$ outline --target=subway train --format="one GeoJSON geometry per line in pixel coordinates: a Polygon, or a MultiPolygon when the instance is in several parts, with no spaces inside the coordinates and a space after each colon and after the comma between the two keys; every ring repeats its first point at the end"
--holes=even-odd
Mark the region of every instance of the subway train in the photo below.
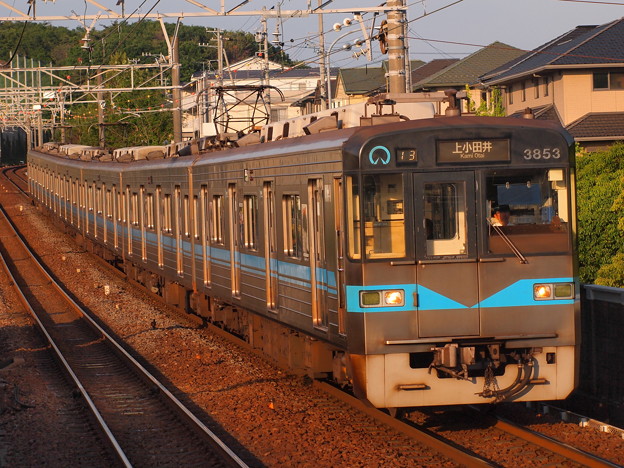
{"type": "Polygon", "coordinates": [[[433,105],[376,100],[374,112],[341,109],[265,126],[259,134],[226,135],[143,151],[90,152],[91,156],[70,158],[62,146],[49,143],[28,153],[29,190],[34,201],[44,207],[93,251],[124,270],[129,277],[173,305],[233,332],[293,371],[334,381],[376,407],[392,409],[421,406],[563,399],[573,390],[578,380],[580,302],[575,239],[575,189],[573,139],[557,124],[529,119],[464,116],[433,116],[433,105]]]}

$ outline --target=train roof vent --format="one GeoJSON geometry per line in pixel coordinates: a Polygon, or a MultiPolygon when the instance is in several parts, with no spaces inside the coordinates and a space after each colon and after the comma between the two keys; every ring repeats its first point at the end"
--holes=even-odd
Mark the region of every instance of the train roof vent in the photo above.
{"type": "Polygon", "coordinates": [[[253,132],[255,133],[250,133],[237,140],[237,144],[239,147],[246,146],[247,146],[260,143],[260,134],[257,132],[253,132]]]}
{"type": "Polygon", "coordinates": [[[303,131],[308,135],[319,133],[323,131],[335,130],[338,129],[338,124],[337,113],[329,116],[323,117],[313,121],[303,127],[303,131]]]}

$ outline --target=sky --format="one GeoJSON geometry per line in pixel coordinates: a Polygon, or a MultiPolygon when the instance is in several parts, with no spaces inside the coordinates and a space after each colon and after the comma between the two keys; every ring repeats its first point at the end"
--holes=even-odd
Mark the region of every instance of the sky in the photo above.
{"type": "MultiPolygon", "coordinates": [[[[409,7],[408,14],[411,58],[426,61],[438,58],[463,57],[496,40],[524,50],[530,50],[580,25],[599,25],[624,17],[624,0],[406,0],[409,7]]],[[[293,60],[308,61],[311,66],[316,66],[315,51],[318,47],[318,18],[313,15],[306,18],[285,18],[279,23],[285,50],[293,60]]],[[[350,52],[342,52],[342,44],[362,38],[359,27],[355,24],[338,32],[332,31],[332,25],[352,15],[345,13],[324,15],[324,25],[326,50],[333,44],[331,66],[352,67],[369,65],[365,54],[355,59],[352,54],[359,48],[352,48],[350,52]],[[355,31],[343,38],[339,37],[351,31],[355,31]]],[[[84,0],[36,0],[37,16],[98,14],[103,9],[84,0]]],[[[125,0],[125,13],[133,12],[138,8],[139,13],[154,12],[192,12],[201,10],[185,0],[125,0]]],[[[182,20],[184,24],[257,32],[261,25],[259,17],[205,18],[187,16],[182,20]]],[[[307,9],[308,3],[318,7],[318,0],[249,0],[239,11],[260,10],[264,7],[285,10],[307,9]]],[[[383,0],[334,0],[326,8],[360,8],[379,6],[383,0]]],[[[242,0],[197,0],[209,7],[219,10],[222,2],[227,10],[239,5],[242,0]]],[[[92,0],[97,4],[118,12],[117,0],[92,0]]],[[[27,11],[26,0],[4,0],[8,4],[22,11],[27,11]]],[[[372,46],[372,64],[388,58],[380,54],[378,44],[372,46]]],[[[268,19],[268,30],[272,40],[278,21],[268,19]]],[[[18,15],[0,4],[0,17],[18,15]]],[[[78,21],[56,22],[52,23],[73,28],[81,25],[78,21]]],[[[366,25],[370,28],[372,12],[363,16],[366,25]]],[[[111,22],[98,22],[95,28],[106,26],[111,22]]],[[[377,26],[383,16],[376,19],[377,26]]],[[[85,25],[92,25],[89,19],[85,25]]]]}

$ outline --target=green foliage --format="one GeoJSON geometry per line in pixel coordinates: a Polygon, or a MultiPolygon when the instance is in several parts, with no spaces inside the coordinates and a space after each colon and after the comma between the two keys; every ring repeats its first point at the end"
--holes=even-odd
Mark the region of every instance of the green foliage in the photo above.
{"type": "Polygon", "coordinates": [[[475,111],[475,103],[473,99],[471,97],[471,90],[468,84],[466,84],[465,87],[466,96],[467,104],[467,112],[470,113],[474,113],[475,111]]]}
{"type": "Polygon", "coordinates": [[[483,116],[504,117],[506,114],[503,101],[501,89],[499,88],[492,88],[490,96],[490,102],[482,101],[479,107],[475,113],[479,116],[483,116]]]}
{"type": "Polygon", "coordinates": [[[624,275],[624,263],[621,258],[624,253],[624,232],[619,227],[620,221],[624,216],[624,199],[622,193],[624,186],[624,144],[620,143],[603,152],[587,154],[577,153],[578,236],[580,271],[580,280],[585,283],[614,284],[624,285],[621,279],[624,275]]]}
{"type": "MultiPolygon", "coordinates": [[[[147,64],[155,63],[157,59],[168,55],[167,43],[160,23],[156,21],[141,21],[133,23],[119,22],[100,30],[91,30],[87,47],[83,49],[85,30],[81,28],[72,30],[43,23],[31,23],[27,24],[18,52],[18,56],[34,60],[34,64],[61,66],[94,65],[92,70],[70,70],[63,73],[68,80],[78,83],[94,82],[95,66],[101,64],[126,64],[130,61],[147,64]]],[[[119,94],[106,93],[104,110],[107,146],[118,147],[145,144],[161,144],[172,137],[171,97],[162,91],[145,90],[119,94]]],[[[210,61],[216,61],[217,55],[215,34],[203,27],[181,25],[179,29],[179,49],[181,82],[189,82],[194,73],[208,68],[210,61]],[[199,44],[211,44],[207,48],[199,44]]],[[[83,104],[73,104],[65,122],[73,126],[67,135],[71,142],[94,145],[98,145],[98,109],[95,103],[83,104]]],[[[224,46],[230,64],[255,55],[258,47],[253,34],[241,31],[224,32],[224,46]]],[[[17,44],[24,27],[23,23],[3,22],[0,26],[0,61],[9,59],[17,44]]],[[[128,72],[116,75],[111,73],[103,78],[106,88],[129,87],[132,81],[128,72]]],[[[269,46],[269,56],[272,61],[287,64],[293,63],[280,50],[269,46]]],[[[135,72],[134,81],[135,85],[143,82],[153,75],[153,71],[144,70],[135,72]]],[[[171,39],[177,26],[172,23],[165,23],[167,34],[171,39]]],[[[42,85],[48,85],[49,76],[44,75],[42,85]]],[[[170,76],[166,73],[163,79],[170,85],[170,76]]],[[[0,86],[7,84],[0,81],[0,86]]]]}

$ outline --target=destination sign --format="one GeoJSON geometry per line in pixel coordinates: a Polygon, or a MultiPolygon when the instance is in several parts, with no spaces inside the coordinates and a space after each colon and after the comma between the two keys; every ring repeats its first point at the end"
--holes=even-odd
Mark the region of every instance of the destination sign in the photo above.
{"type": "Polygon", "coordinates": [[[437,141],[437,163],[467,163],[490,162],[503,162],[510,161],[509,139],[474,139],[472,140],[463,140],[441,141],[437,141]]]}

